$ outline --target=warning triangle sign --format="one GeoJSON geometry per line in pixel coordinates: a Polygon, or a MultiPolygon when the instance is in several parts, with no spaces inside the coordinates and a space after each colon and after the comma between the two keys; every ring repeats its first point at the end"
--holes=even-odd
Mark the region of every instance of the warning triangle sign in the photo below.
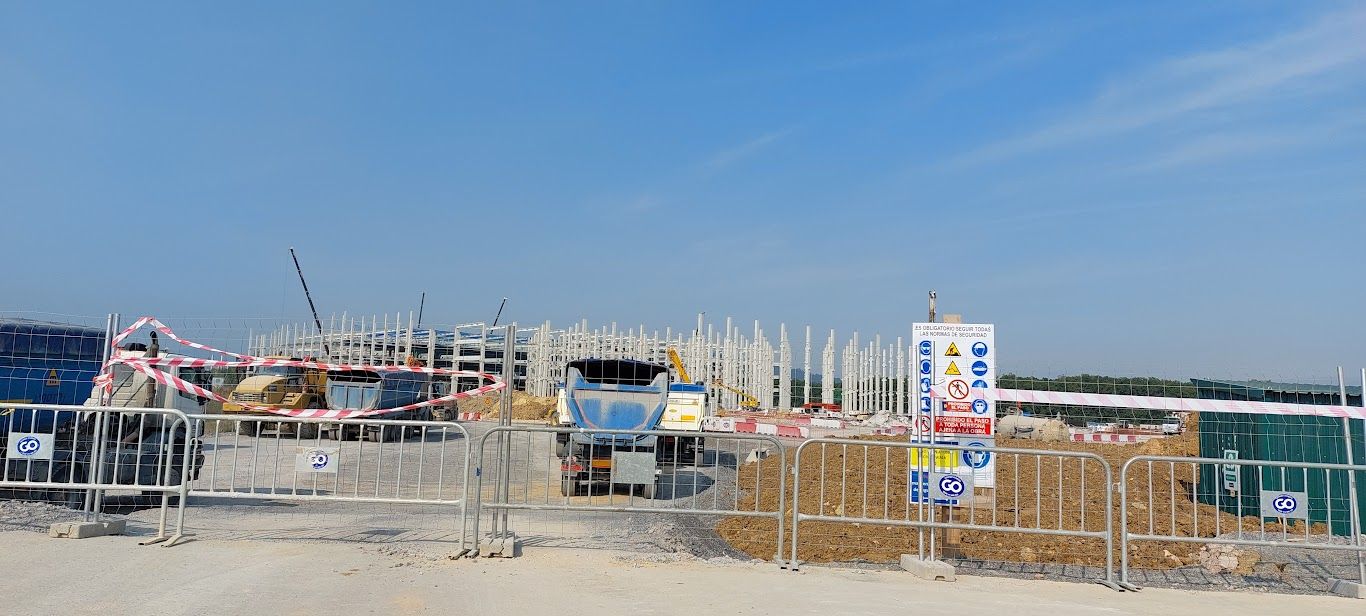
{"type": "Polygon", "coordinates": [[[945,356],[950,357],[960,357],[961,353],[955,343],[951,342],[946,352],[945,351],[945,356]]]}
{"type": "Polygon", "coordinates": [[[46,386],[60,386],[60,381],[57,370],[53,369],[49,371],[47,379],[45,383],[46,386]]]}
{"type": "Polygon", "coordinates": [[[951,361],[948,367],[945,371],[944,375],[950,375],[954,376],[961,375],[961,373],[955,362],[951,361]]]}

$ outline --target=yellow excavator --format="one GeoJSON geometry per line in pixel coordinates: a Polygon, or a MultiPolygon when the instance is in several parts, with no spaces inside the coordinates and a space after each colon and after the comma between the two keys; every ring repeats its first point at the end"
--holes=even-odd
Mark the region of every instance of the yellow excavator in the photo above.
{"type": "MultiPolygon", "coordinates": [[[[714,379],[713,384],[736,394],[740,399],[741,408],[744,410],[757,410],[759,407],[759,400],[755,397],[739,389],[726,384],[718,379],[714,379]]],[[[668,347],[667,352],[670,361],[678,374],[680,381],[684,383],[693,383],[678,353],[673,347],[668,347]]]]}

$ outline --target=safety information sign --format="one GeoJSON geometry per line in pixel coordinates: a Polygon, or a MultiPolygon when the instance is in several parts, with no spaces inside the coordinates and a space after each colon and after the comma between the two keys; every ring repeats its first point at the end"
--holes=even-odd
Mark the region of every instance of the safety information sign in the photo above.
{"type": "MultiPolygon", "coordinates": [[[[996,414],[995,404],[987,395],[996,385],[997,365],[993,324],[915,323],[912,329],[912,348],[917,350],[920,384],[923,393],[927,381],[930,388],[941,388],[943,398],[933,397],[927,402],[922,392],[917,414],[933,416],[933,422],[918,420],[913,424],[912,438],[920,442],[929,442],[929,425],[933,424],[933,437],[936,442],[977,443],[989,448],[994,442],[996,414]]],[[[989,452],[981,452],[970,463],[965,462],[952,469],[934,469],[967,477],[966,485],[985,488],[994,487],[995,461],[989,452]]],[[[933,494],[935,486],[929,486],[928,492],[933,494]]]]}
{"type": "MultiPolygon", "coordinates": [[[[964,449],[935,448],[932,452],[927,448],[909,448],[910,487],[911,503],[918,503],[928,474],[953,474],[965,479],[971,487],[986,488],[995,488],[995,454],[990,450],[995,447],[995,439],[984,437],[951,438],[936,438],[934,443],[963,447],[964,449]],[[917,488],[917,478],[922,486],[917,488]]],[[[936,499],[935,504],[956,504],[937,501],[945,498],[931,490],[927,493],[936,499]]]]}

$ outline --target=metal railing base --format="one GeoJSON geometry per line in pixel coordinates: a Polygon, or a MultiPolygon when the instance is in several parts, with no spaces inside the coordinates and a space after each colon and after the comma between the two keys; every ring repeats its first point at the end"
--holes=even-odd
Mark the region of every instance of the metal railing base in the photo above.
{"type": "Polygon", "coordinates": [[[1094,580],[1096,583],[1107,587],[1117,592],[1125,592],[1127,589],[1119,583],[1114,581],[1103,579],[1094,580]]]}

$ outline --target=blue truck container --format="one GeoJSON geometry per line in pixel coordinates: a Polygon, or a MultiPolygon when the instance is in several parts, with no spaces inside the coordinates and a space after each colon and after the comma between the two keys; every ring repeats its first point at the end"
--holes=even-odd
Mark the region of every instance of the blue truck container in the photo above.
{"type": "MultiPolygon", "coordinates": [[[[575,426],[588,432],[570,433],[566,455],[562,461],[562,494],[574,495],[580,485],[612,480],[612,463],[627,458],[617,453],[646,453],[657,459],[659,437],[652,435],[629,435],[591,432],[591,430],[656,430],[668,403],[669,373],[666,365],[634,360],[580,359],[566,365],[565,382],[566,404],[575,426]]],[[[656,490],[654,482],[632,481],[639,486],[644,497],[652,499],[656,490]]]]}
{"type": "MultiPolygon", "coordinates": [[[[429,399],[431,388],[430,374],[399,371],[383,371],[351,370],[347,371],[330,371],[327,376],[327,388],[326,399],[328,408],[336,410],[361,410],[365,411],[405,406],[429,399]]],[[[341,438],[357,438],[363,435],[375,440],[392,441],[401,438],[405,431],[392,426],[386,427],[349,425],[337,430],[341,438]]],[[[372,417],[378,419],[403,420],[429,420],[433,417],[429,406],[417,409],[380,414],[372,417]]]]}

